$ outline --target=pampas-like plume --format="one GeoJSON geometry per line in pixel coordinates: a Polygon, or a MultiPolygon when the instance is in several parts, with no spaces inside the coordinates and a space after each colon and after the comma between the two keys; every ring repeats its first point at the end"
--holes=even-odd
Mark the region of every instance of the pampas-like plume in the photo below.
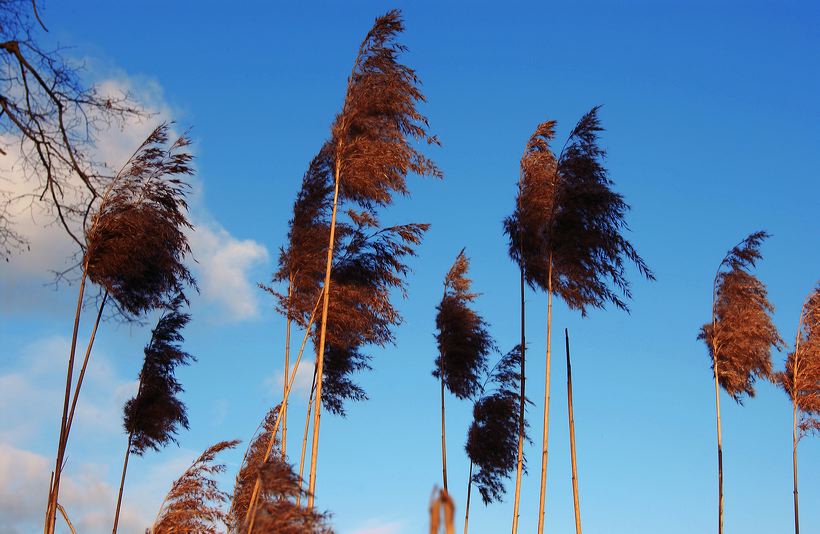
{"type": "Polygon", "coordinates": [[[50,488],[44,533],[51,534],[54,530],[63,462],[74,412],[103,308],[109,296],[113,298],[121,313],[128,319],[133,319],[152,309],[164,307],[167,302],[182,293],[185,285],[197,285],[182,260],[190,251],[185,230],[191,227],[185,212],[187,208],[185,198],[188,186],[179,176],[192,175],[191,156],[185,149],[190,143],[184,136],[168,146],[167,125],[163,124],[153,131],[126,163],[105,191],[85,235],[86,241],[67,371],[64,402],[56,459],[54,479],[50,488]],[[104,293],[73,396],[69,414],[77,336],[85,287],[87,278],[101,286],[104,293]]]}
{"type": "MultiPolygon", "coordinates": [[[[290,220],[286,246],[280,250],[278,269],[271,278],[274,283],[288,283],[291,289],[290,293],[277,291],[274,287],[261,286],[276,297],[278,311],[283,315],[296,321],[303,328],[308,328],[307,322],[315,305],[316,297],[321,290],[328,245],[333,194],[333,155],[332,146],[328,141],[311,162],[307,171],[303,177],[301,187],[293,206],[293,214],[290,220]]],[[[346,235],[348,231],[337,228],[338,235],[346,235]]]]}
{"type": "Polygon", "coordinates": [[[186,216],[187,204],[185,198],[189,185],[177,176],[194,174],[191,164],[192,156],[185,149],[191,143],[183,136],[168,146],[168,127],[164,123],[154,130],[123,169],[104,196],[90,228],[86,233],[86,261],[89,280],[104,288],[115,300],[123,311],[132,316],[138,316],[152,309],[161,308],[183,290],[186,284],[195,286],[195,281],[183,261],[190,249],[185,231],[192,227],[186,216]]]}
{"type": "Polygon", "coordinates": [[[820,433],[820,284],[818,284],[807,298],[802,308],[794,349],[787,357],[785,371],[776,374],[775,380],[784,390],[792,401],[793,413],[793,491],[795,526],[795,534],[799,534],[799,517],[797,459],[797,446],[800,439],[809,433],[820,433]]]}
{"type": "Polygon", "coordinates": [[[427,133],[427,120],[416,108],[417,103],[424,100],[415,71],[398,62],[398,55],[406,49],[395,40],[404,28],[399,12],[394,10],[377,19],[360,46],[348,83],[343,107],[332,127],[332,142],[334,149],[334,192],[325,271],[323,300],[317,351],[317,381],[309,485],[309,507],[313,505],[322,401],[323,371],[330,296],[336,220],[339,197],[357,203],[367,211],[390,204],[394,193],[407,194],[405,179],[408,172],[442,177],[436,165],[410,145],[416,139],[437,145],[437,139],[427,133]]]}
{"type": "MultiPolygon", "coordinates": [[[[366,393],[350,379],[352,373],[369,368],[369,356],[360,351],[364,345],[386,346],[394,342],[393,328],[401,323],[401,317],[390,300],[391,291],[397,290],[404,295],[406,290],[406,276],[410,270],[404,259],[416,256],[415,247],[419,245],[429,224],[407,224],[375,230],[367,226],[375,221],[364,222],[359,214],[351,212],[351,216],[358,225],[348,233],[333,267],[331,278],[334,289],[334,299],[329,302],[323,377],[326,389],[322,397],[322,405],[332,413],[344,415],[344,400],[366,400],[366,393]]],[[[314,328],[314,346],[319,346],[320,331],[314,328]]]]}
{"type": "Polygon", "coordinates": [[[265,462],[268,435],[273,429],[279,408],[278,406],[268,413],[261,427],[262,431],[251,442],[237,477],[230,509],[227,518],[230,533],[245,534],[252,530],[258,532],[272,532],[284,534],[331,534],[332,530],[327,523],[328,515],[305,508],[296,503],[296,499],[305,497],[306,493],[301,487],[300,479],[294,472],[291,466],[283,460],[281,454],[270,454],[265,462]],[[254,518],[247,518],[256,479],[260,480],[259,495],[254,518]]]}
{"type": "Polygon", "coordinates": [[[178,295],[169,305],[168,309],[159,320],[149,343],[145,348],[145,358],[140,377],[140,387],[137,395],[126,403],[124,409],[124,426],[126,431],[133,436],[131,442],[131,451],[135,454],[142,455],[149,448],[158,450],[170,442],[176,442],[175,436],[180,426],[188,429],[188,421],[185,406],[177,395],[184,390],[173,374],[178,365],[187,365],[195,358],[183,350],[180,345],[184,340],[181,331],[190,320],[190,315],[179,311],[186,300],[183,295],[178,295]]]}
{"type": "Polygon", "coordinates": [[[151,339],[144,350],[145,357],[141,372],[137,395],[126,402],[124,409],[124,427],[128,435],[128,440],[115,512],[113,532],[116,534],[126,473],[130,454],[143,455],[149,448],[157,451],[170,442],[176,442],[175,435],[180,427],[189,428],[185,404],[177,396],[184,390],[173,374],[178,365],[187,365],[195,358],[181,349],[180,344],[184,341],[181,331],[190,320],[190,315],[179,311],[186,302],[184,295],[179,294],[169,305],[152,332],[151,339]]]}
{"type": "Polygon", "coordinates": [[[625,260],[632,262],[644,277],[653,280],[653,274],[634,248],[621,234],[627,227],[624,217],[629,208],[622,196],[611,189],[613,184],[604,165],[605,152],[599,145],[599,134],[602,130],[596,106],[582,117],[571,133],[561,154],[556,160],[548,146],[554,135],[554,121],[545,122],[538,127],[529,141],[521,161],[522,185],[514,214],[505,220],[504,227],[510,239],[509,253],[516,262],[523,263],[526,279],[532,287],[549,291],[551,277],[552,289],[570,308],[579,310],[585,315],[588,307],[601,308],[610,303],[621,309],[628,309],[626,299],[631,298],[630,285],[625,276],[625,260]]]}
{"type": "Polygon", "coordinates": [[[471,281],[467,276],[470,262],[462,249],[445,277],[443,299],[437,307],[436,325],[437,331],[436,337],[439,351],[432,375],[440,380],[441,401],[442,457],[442,470],[444,491],[448,491],[446,457],[445,388],[460,399],[472,398],[479,393],[481,385],[480,380],[486,368],[487,357],[495,350],[495,344],[488,330],[488,324],[469,306],[478,295],[471,292],[471,281]]]}
{"type": "Polygon", "coordinates": [[[407,49],[396,41],[398,35],[405,30],[399,10],[393,10],[377,19],[361,45],[349,80],[342,112],[337,116],[332,128],[333,141],[336,146],[336,165],[341,176],[340,191],[342,198],[358,203],[363,206],[390,205],[393,193],[408,194],[405,179],[408,172],[420,175],[442,176],[441,172],[432,161],[410,145],[412,140],[438,145],[437,137],[429,135],[427,118],[416,109],[417,103],[426,101],[419,87],[420,82],[414,70],[400,63],[397,57],[407,49]]]}
{"type": "Polygon", "coordinates": [[[486,369],[487,357],[496,348],[488,329],[488,324],[469,306],[478,295],[470,292],[471,280],[466,276],[469,268],[469,261],[462,249],[446,276],[444,295],[437,309],[436,323],[439,354],[435,361],[433,376],[442,380],[445,387],[459,399],[473,398],[480,390],[482,376],[486,369]]]}
{"type": "Polygon", "coordinates": [[[820,432],[820,284],[818,284],[807,298],[803,306],[794,351],[788,354],[785,371],[777,375],[777,382],[795,403],[799,418],[798,427],[800,431],[800,438],[811,432],[820,432]]]}
{"type": "Polygon", "coordinates": [[[154,523],[148,532],[152,534],[219,534],[217,525],[226,523],[226,514],[223,510],[223,506],[228,500],[228,495],[219,489],[214,477],[225,470],[225,465],[214,463],[216,455],[224,450],[233,448],[240,442],[237,440],[220,442],[210,447],[188,467],[181,477],[175,481],[160,508],[154,523]]]}
{"type": "MultiPolygon", "coordinates": [[[[653,274],[631,244],[623,237],[622,232],[628,229],[624,217],[629,208],[622,196],[611,189],[613,184],[604,165],[605,152],[599,145],[599,134],[603,129],[598,118],[599,107],[595,107],[583,116],[572,131],[559,157],[555,158],[549,145],[554,136],[554,121],[547,121],[538,127],[528,142],[521,160],[521,174],[515,212],[503,222],[510,241],[509,254],[519,264],[524,278],[531,287],[544,290],[548,296],[547,354],[540,506],[538,533],[543,532],[543,523],[547,465],[551,345],[551,313],[553,292],[563,299],[570,308],[580,310],[583,316],[589,307],[601,308],[610,303],[621,309],[627,309],[627,300],[631,297],[630,286],[625,274],[626,263],[631,262],[645,278],[654,279],[653,274]]],[[[517,532],[517,508],[514,512],[513,532],[517,532]]]]}
{"type": "Polygon", "coordinates": [[[713,294],[713,321],[702,326],[697,338],[705,341],[711,358],[713,371],[720,385],[736,402],[741,403],[744,396],[754,397],[754,384],[757,378],[769,379],[772,372],[771,349],[783,347],[783,343],[772,321],[771,315],[775,310],[768,300],[765,285],[749,272],[761,257],[759,247],[768,234],[764,232],[757,232],[750,235],[728,252],[720,265],[714,281],[713,294]]]}
{"type": "Polygon", "coordinates": [[[489,375],[481,396],[473,406],[473,421],[469,429],[466,450],[471,461],[478,469],[471,480],[478,488],[485,504],[502,500],[505,493],[504,481],[510,477],[517,464],[517,446],[519,429],[520,379],[520,345],[515,348],[502,357],[489,375]]]}
{"type": "Polygon", "coordinates": [[[711,358],[715,387],[717,432],[718,480],[718,534],[723,533],[723,492],[722,441],[719,387],[723,388],[736,402],[741,403],[744,395],[754,396],[754,384],[757,378],[769,378],[771,374],[771,347],[778,348],[784,344],[770,318],[775,308],[768,302],[765,285],[749,272],[761,257],[759,247],[768,234],[762,231],[751,234],[728,252],[719,265],[713,284],[712,320],[701,327],[698,337],[706,343],[711,358]]]}

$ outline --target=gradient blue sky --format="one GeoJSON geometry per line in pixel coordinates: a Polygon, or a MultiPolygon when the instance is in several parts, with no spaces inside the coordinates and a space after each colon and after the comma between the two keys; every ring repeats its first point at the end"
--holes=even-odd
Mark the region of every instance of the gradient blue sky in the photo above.
{"type": "MultiPolygon", "coordinates": [[[[520,153],[534,127],[545,119],[557,119],[559,140],[592,105],[602,104],[603,140],[615,186],[632,206],[629,237],[658,277],[650,284],[631,272],[634,294],[630,312],[592,311],[586,319],[558,303],[553,317],[556,334],[568,327],[572,338],[576,428],[582,513],[586,531],[612,534],[709,532],[716,523],[716,475],[713,383],[706,348],[695,338],[700,325],[709,319],[713,273],[727,249],[753,230],[769,230],[758,274],[768,286],[782,336],[792,346],[801,303],[820,275],[820,227],[817,215],[820,128],[819,9],[815,2],[552,2],[515,4],[324,2],[311,5],[261,3],[229,7],[223,2],[50,2],[43,6],[50,42],[67,45],[66,56],[84,60],[89,81],[116,80],[183,128],[192,127],[198,170],[193,215],[200,228],[194,249],[204,290],[193,302],[185,347],[200,360],[180,372],[192,428],[179,436],[180,446],[132,460],[125,492],[131,525],[149,522],[170,482],[198,452],[219,439],[249,438],[279,390],[284,323],[272,310],[272,301],[250,286],[270,277],[302,173],[323,141],[342,102],[346,80],[360,41],[376,17],[394,6],[402,8],[407,27],[403,60],[419,72],[428,102],[423,108],[444,146],[428,151],[445,173],[444,182],[411,177],[412,198],[402,199],[382,215],[385,222],[428,222],[432,225],[413,267],[396,346],[372,352],[374,370],[359,377],[371,400],[349,406],[347,419],[323,417],[316,504],[330,511],[340,534],[406,534],[423,531],[431,488],[440,481],[438,384],[430,375],[436,351],[432,328],[443,275],[462,246],[470,256],[478,306],[505,352],[518,341],[517,270],[507,257],[500,222],[513,208],[520,153]]],[[[28,258],[2,269],[0,389],[0,475],[6,482],[0,532],[26,532],[39,521],[60,407],[48,387],[59,388],[75,287],[54,291],[42,285],[49,265],[28,258]],[[11,473],[26,464],[26,478],[11,473]]],[[[791,417],[786,396],[769,384],[741,407],[723,396],[726,532],[788,532],[791,524],[791,417]]],[[[133,386],[150,329],[110,324],[101,332],[83,419],[70,444],[69,473],[79,483],[73,502],[89,533],[108,529],[110,508],[100,510],[117,481],[125,438],[118,425],[120,405],[133,386]]],[[[523,484],[520,532],[534,532],[536,522],[544,364],[546,296],[529,292],[527,392],[536,404],[528,412],[534,443],[527,448],[530,472],[523,484]]],[[[546,532],[570,532],[572,513],[563,353],[558,342],[554,367],[546,532]]],[[[468,466],[463,450],[471,405],[448,399],[448,473],[461,524],[468,466]]],[[[806,532],[820,530],[820,439],[808,438],[800,443],[802,523],[806,532]]],[[[505,532],[511,520],[511,498],[487,508],[474,499],[471,533],[505,532]]],[[[292,410],[291,450],[297,450],[304,400],[292,410]]],[[[225,454],[230,480],[242,455],[225,454]]],[[[773,355],[778,368],[786,355],[773,355]]]]}

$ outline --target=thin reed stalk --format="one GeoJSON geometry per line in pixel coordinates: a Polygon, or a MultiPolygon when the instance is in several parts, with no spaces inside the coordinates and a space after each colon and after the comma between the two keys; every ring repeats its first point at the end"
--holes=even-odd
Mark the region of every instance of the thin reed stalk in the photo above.
{"type": "MultiPolygon", "coordinates": [[[[300,348],[297,358],[293,366],[290,377],[287,381],[283,402],[289,398],[304,351],[305,346],[310,332],[310,328],[314,321],[316,312],[325,290],[322,290],[311,313],[300,348]]],[[[262,463],[268,462],[282,418],[282,411],[280,407],[273,427],[262,463]]],[[[251,522],[249,519],[255,517],[257,503],[261,484],[261,480],[257,476],[246,516],[246,521],[251,522]]],[[[250,528],[247,534],[251,534],[252,530],[250,528]]]]}
{"type": "MultiPolygon", "coordinates": [[[[311,452],[311,458],[309,474],[308,499],[307,507],[312,510],[314,503],[316,476],[321,415],[322,389],[329,300],[331,272],[333,258],[340,179],[340,162],[337,161],[335,168],[335,181],[330,230],[325,276],[322,293],[322,310],[319,343],[317,348],[316,379],[316,389],[311,452]]],[[[341,152],[341,141],[337,150],[341,152]]]]}
{"type": "MultiPolygon", "coordinates": [[[[288,292],[288,306],[286,322],[286,333],[284,363],[284,376],[287,377],[289,373],[289,364],[292,314],[291,313],[291,302],[293,291],[293,275],[289,275],[288,292]]],[[[283,412],[282,433],[281,446],[282,459],[285,460],[286,456],[287,434],[287,417],[288,403],[283,401],[281,409],[283,412]]],[[[285,385],[283,380],[283,398],[285,391],[285,385]]]]}
{"type": "Polygon", "coordinates": [[[548,271],[548,278],[547,295],[548,299],[547,324],[547,336],[546,351],[544,409],[541,460],[541,472],[539,502],[538,523],[538,534],[543,534],[546,508],[546,489],[548,456],[549,420],[551,377],[551,336],[552,314],[552,258],[550,255],[548,271]]]}
{"type": "Polygon", "coordinates": [[[578,481],[576,456],[575,433],[573,403],[571,367],[569,338],[567,329],[565,329],[566,362],[567,366],[567,381],[568,415],[571,457],[572,479],[575,524],[576,534],[582,534],[581,526],[578,481]]]}
{"type": "Polygon", "coordinates": [[[69,434],[71,429],[80,391],[82,387],[90,356],[95,340],[99,324],[109,295],[105,292],[97,314],[93,328],[90,336],[77,382],[74,392],[69,413],[65,435],[65,440],[64,447],[66,447],[69,434]]]}
{"type": "MultiPolygon", "coordinates": [[[[517,449],[517,456],[512,530],[512,534],[517,534],[518,529],[521,487],[523,471],[524,456],[523,452],[525,436],[525,406],[526,402],[525,389],[525,355],[526,351],[525,294],[525,279],[524,262],[519,262],[520,280],[520,381],[519,426],[517,449]]],[[[520,227],[518,236],[519,244],[519,254],[523,258],[523,251],[521,247],[523,243],[523,227],[520,227]]],[[[523,186],[523,171],[519,176],[519,211],[521,207],[521,197],[520,192],[523,186]]]]}
{"type": "MultiPolygon", "coordinates": [[[[314,364],[314,372],[307,407],[301,452],[299,468],[299,475],[300,487],[304,484],[304,480],[303,476],[304,472],[304,466],[307,448],[307,444],[310,426],[311,418],[312,405],[314,397],[316,385],[316,367],[314,364]]],[[[300,505],[301,499],[301,495],[297,495],[296,501],[297,505],[300,505]]]]}
{"type": "Polygon", "coordinates": [[[469,516],[471,501],[472,478],[473,468],[473,463],[471,460],[469,469],[468,482],[467,496],[465,508],[464,534],[468,534],[469,516]]]}
{"type": "Polygon", "coordinates": [[[441,438],[442,460],[443,489],[446,493],[448,491],[447,472],[446,449],[445,410],[445,392],[444,375],[442,370],[442,374],[440,382],[441,400],[441,438]]]}
{"type": "Polygon", "coordinates": [[[115,510],[114,520],[112,534],[116,534],[117,532],[123,493],[124,489],[124,484],[131,450],[131,446],[133,435],[133,433],[129,433],[126,451],[124,457],[123,465],[115,510]]]}
{"type": "Polygon", "coordinates": [[[77,339],[87,274],[88,260],[83,262],[83,271],[80,282],[72,332],[72,338],[66,375],[66,382],[63,409],[55,465],[47,503],[46,518],[44,529],[44,534],[53,534],[55,527],[57,501],[65,451],[66,432],[68,420],[69,405],[73,380],[73,373],[77,339]]]}

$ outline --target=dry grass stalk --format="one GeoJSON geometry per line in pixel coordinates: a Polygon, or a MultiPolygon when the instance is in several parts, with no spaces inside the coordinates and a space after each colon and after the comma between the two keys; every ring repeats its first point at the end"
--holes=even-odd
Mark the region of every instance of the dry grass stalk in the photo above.
{"type": "MultiPolygon", "coordinates": [[[[584,316],[589,307],[604,308],[608,303],[625,310],[631,293],[625,271],[627,262],[632,263],[646,279],[655,279],[648,267],[622,233],[628,229],[624,217],[629,208],[622,196],[612,190],[612,182],[604,165],[605,152],[599,145],[599,134],[602,130],[596,106],[581,118],[572,131],[560,155],[556,158],[549,147],[554,135],[554,121],[548,121],[539,125],[528,143],[521,161],[521,177],[515,213],[504,221],[505,232],[509,237],[509,253],[522,269],[524,277],[531,287],[544,290],[548,295],[547,344],[540,504],[538,533],[543,532],[546,491],[546,470],[548,457],[549,395],[550,387],[552,292],[556,293],[572,309],[578,309],[584,316]]],[[[514,514],[513,533],[517,528],[517,514],[514,514]]]]}
{"type": "Polygon", "coordinates": [[[480,378],[486,370],[486,362],[488,355],[496,348],[488,329],[488,324],[469,306],[478,295],[471,292],[471,281],[467,276],[469,261],[462,249],[445,277],[443,298],[437,307],[436,324],[437,333],[436,338],[439,351],[432,375],[440,380],[441,402],[442,471],[444,491],[448,490],[446,453],[445,388],[460,399],[472,398],[478,394],[481,387],[480,378]]]}
{"type": "MultiPolygon", "coordinates": [[[[298,473],[300,484],[304,484],[304,470],[305,458],[307,450],[307,444],[311,419],[311,413],[316,385],[316,367],[314,364],[314,370],[313,375],[306,413],[304,430],[300,456],[299,471],[298,473]]],[[[301,496],[297,496],[296,504],[300,504],[301,496]]]]}
{"type": "MultiPolygon", "coordinates": [[[[477,472],[471,476],[471,482],[477,486],[485,505],[502,500],[505,493],[504,483],[517,468],[519,424],[520,388],[520,345],[515,348],[502,357],[488,374],[478,399],[473,405],[473,420],[469,429],[465,448],[471,463],[477,467],[477,472]]],[[[524,439],[528,439],[525,432],[524,439]]]]}
{"type": "Polygon", "coordinates": [[[399,12],[394,10],[377,19],[361,45],[349,79],[343,107],[332,127],[334,189],[324,282],[324,295],[318,339],[317,360],[317,382],[309,482],[309,507],[313,505],[322,401],[326,336],[330,298],[336,216],[339,198],[359,204],[367,211],[390,204],[394,193],[407,194],[405,178],[408,172],[424,175],[442,176],[436,165],[411,146],[410,140],[420,140],[435,144],[438,140],[427,134],[427,119],[416,110],[416,103],[424,100],[414,71],[398,62],[398,55],[406,49],[395,40],[404,28],[399,12]]]}
{"type": "Polygon", "coordinates": [[[138,394],[124,405],[124,427],[129,436],[124,460],[115,514],[113,532],[116,534],[128,461],[131,453],[142,456],[148,449],[158,450],[171,442],[176,442],[175,435],[180,427],[189,428],[185,404],[177,396],[184,390],[174,375],[177,366],[189,364],[195,358],[182,350],[180,345],[184,340],[181,331],[190,320],[190,315],[181,311],[182,306],[186,303],[184,295],[177,295],[160,318],[144,351],[144,361],[140,375],[138,394]]]}
{"type": "Polygon", "coordinates": [[[430,525],[429,534],[438,534],[443,531],[443,534],[455,534],[454,518],[455,512],[455,504],[445,489],[440,490],[434,489],[430,505],[430,525]]]}
{"type": "MultiPolygon", "coordinates": [[[[286,317],[285,364],[285,377],[289,372],[291,322],[294,321],[305,329],[310,330],[308,320],[315,306],[316,296],[321,290],[324,262],[330,229],[329,213],[332,202],[331,198],[333,174],[331,145],[327,142],[311,162],[303,178],[301,187],[293,206],[293,214],[290,220],[286,247],[280,248],[279,265],[272,278],[274,284],[287,282],[287,293],[281,293],[273,286],[259,285],[271,294],[277,299],[277,309],[286,317]]],[[[283,404],[283,456],[286,448],[286,428],[288,403],[283,404]]]]}
{"type": "Polygon", "coordinates": [[[572,482],[575,526],[576,534],[582,534],[580,511],[577,468],[575,438],[575,431],[572,388],[571,360],[570,355],[570,348],[568,330],[565,328],[565,342],[566,354],[567,376],[567,400],[571,458],[572,482]]]}
{"type": "Polygon", "coordinates": [[[76,531],[65,510],[63,506],[59,503],[57,503],[57,507],[60,513],[70,530],[72,534],[76,534],[76,531]]]}
{"type": "Polygon", "coordinates": [[[793,491],[795,534],[799,534],[799,515],[797,449],[799,441],[809,433],[820,433],[820,284],[818,284],[807,298],[803,305],[798,326],[794,350],[787,356],[785,371],[775,374],[775,381],[787,394],[792,402],[793,414],[793,441],[792,445],[793,467],[793,491]]]}
{"type": "MultiPolygon", "coordinates": [[[[308,328],[304,335],[298,355],[294,364],[289,378],[286,377],[286,385],[283,402],[287,402],[293,386],[310,331],[310,327],[313,323],[318,306],[322,299],[321,292],[317,299],[310,317],[308,321],[308,328]]],[[[276,409],[277,417],[269,434],[267,448],[265,454],[265,462],[269,459],[274,447],[279,426],[282,419],[282,411],[276,409]]],[[[252,517],[255,512],[261,487],[261,479],[256,479],[248,508],[248,517],[252,517]]]]}
{"type": "Polygon", "coordinates": [[[228,500],[228,495],[219,489],[214,477],[225,470],[225,465],[213,463],[217,454],[227,449],[233,448],[240,442],[237,440],[220,442],[206,449],[173,484],[160,508],[154,523],[148,531],[149,534],[219,534],[218,525],[226,523],[226,515],[222,507],[228,500]]]}
{"type": "MultiPolygon", "coordinates": [[[[154,308],[160,308],[183,291],[185,285],[195,286],[195,281],[183,263],[184,256],[191,251],[184,230],[191,227],[187,219],[185,195],[189,186],[179,177],[192,174],[191,155],[185,150],[189,143],[184,137],[168,145],[167,124],[157,127],[131,157],[105,191],[85,236],[86,244],[68,364],[64,403],[54,477],[50,490],[44,532],[50,534],[54,531],[63,460],[70,430],[69,400],[71,395],[77,335],[86,278],[101,286],[126,318],[132,319],[154,308]]],[[[74,391],[75,403],[81,386],[79,381],[74,391]]]]}
{"type": "Polygon", "coordinates": [[[768,234],[764,232],[757,232],[750,235],[730,250],[720,263],[713,284],[712,318],[710,322],[701,327],[698,337],[706,343],[711,359],[715,384],[718,472],[718,534],[723,533],[723,484],[722,439],[719,388],[723,388],[736,402],[741,403],[744,395],[754,396],[754,384],[757,378],[770,378],[772,373],[771,349],[780,347],[784,344],[772,322],[773,306],[768,302],[766,288],[750,271],[761,257],[759,247],[768,234]]]}
{"type": "Polygon", "coordinates": [[[285,534],[295,534],[308,533],[323,534],[332,532],[327,523],[327,514],[321,514],[301,506],[296,499],[306,496],[299,479],[293,471],[292,467],[283,460],[280,454],[270,454],[266,461],[266,434],[271,432],[279,411],[278,407],[270,411],[265,418],[264,429],[251,443],[239,472],[228,517],[229,530],[238,534],[249,534],[254,531],[261,532],[275,532],[285,534]],[[248,515],[256,479],[261,480],[257,506],[253,515],[248,515]]]}

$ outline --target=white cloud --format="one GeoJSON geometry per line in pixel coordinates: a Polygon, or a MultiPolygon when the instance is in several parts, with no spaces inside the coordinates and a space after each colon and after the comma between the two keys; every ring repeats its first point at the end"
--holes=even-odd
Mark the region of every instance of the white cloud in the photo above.
{"type": "MultiPolygon", "coordinates": [[[[95,143],[96,159],[103,162],[114,172],[118,171],[139,146],[157,126],[164,122],[170,122],[175,113],[164,99],[163,89],[157,81],[150,79],[134,79],[122,73],[118,77],[103,80],[96,85],[100,98],[117,98],[128,95],[146,111],[145,116],[129,115],[123,124],[99,136],[95,143]]],[[[178,136],[178,132],[168,132],[172,138],[178,136]]]]}
{"type": "MultiPolygon", "coordinates": [[[[298,395],[303,398],[307,399],[312,385],[313,379],[314,361],[303,358],[300,363],[294,380],[294,384],[289,398],[293,398],[294,395],[298,395]]],[[[277,398],[281,397],[285,382],[285,372],[283,368],[279,373],[265,380],[265,387],[272,390],[273,396],[277,398]]],[[[291,362],[295,361],[296,354],[291,354],[291,362]]],[[[292,374],[292,367],[288,374],[292,374]]]]}
{"type": "Polygon", "coordinates": [[[403,531],[402,524],[397,521],[386,521],[379,519],[371,519],[365,523],[365,525],[350,532],[350,534],[399,534],[403,531]]]}
{"type": "Polygon", "coordinates": [[[222,309],[220,316],[231,321],[237,321],[252,318],[259,314],[258,291],[250,280],[249,273],[253,268],[266,262],[268,258],[268,251],[264,246],[251,239],[240,240],[234,237],[220,226],[200,223],[189,237],[194,257],[198,263],[194,267],[204,299],[216,304],[222,309]]]}
{"type": "MultiPolygon", "coordinates": [[[[54,460],[49,455],[56,444],[57,427],[62,407],[66,360],[70,341],[61,335],[36,340],[2,363],[6,370],[0,374],[0,534],[23,534],[36,531],[42,524],[43,510],[54,460]]],[[[73,425],[60,499],[77,531],[92,534],[110,532],[123,452],[126,442],[122,430],[122,407],[125,400],[136,393],[137,381],[120,378],[104,352],[95,350],[92,354],[73,425]]],[[[156,510],[171,484],[198,454],[195,450],[171,449],[164,451],[161,459],[131,457],[120,525],[120,532],[143,532],[153,519],[156,510]]],[[[62,520],[58,518],[58,532],[65,533],[62,520]]]]}
{"type": "MultiPolygon", "coordinates": [[[[14,370],[0,375],[0,442],[21,445],[55,438],[63,401],[67,356],[69,352],[69,340],[59,335],[37,341],[24,348],[19,358],[12,360],[14,370]],[[43,428],[54,424],[47,436],[43,436],[43,428]]],[[[121,435],[121,410],[125,401],[137,392],[137,380],[123,380],[116,375],[104,352],[95,349],[92,353],[82,390],[79,397],[72,429],[72,436],[89,432],[98,437],[102,435],[114,437],[121,435]]],[[[84,347],[78,346],[78,361],[75,368],[75,382],[81,364],[84,347]]]]}
{"type": "Polygon", "coordinates": [[[56,220],[54,214],[48,212],[38,200],[31,195],[40,193],[37,180],[30,179],[23,165],[20,144],[8,135],[1,135],[0,144],[5,147],[7,154],[0,157],[0,192],[3,196],[2,200],[15,199],[6,214],[12,223],[14,231],[22,236],[30,242],[30,249],[13,256],[10,261],[3,266],[4,281],[9,274],[17,280],[42,279],[49,269],[57,271],[70,265],[67,259],[76,248],[56,220]]]}
{"type": "MultiPolygon", "coordinates": [[[[41,525],[52,466],[46,457],[0,442],[0,532],[17,533],[33,532],[41,525]]],[[[105,467],[87,462],[62,478],[60,500],[77,532],[101,533],[110,531],[116,497],[115,489],[99,476],[105,472],[105,467]]],[[[122,532],[142,532],[151,521],[138,503],[125,501],[121,514],[120,523],[122,532]]],[[[65,532],[62,518],[58,518],[58,532],[65,532]]]]}
{"type": "MultiPolygon", "coordinates": [[[[211,219],[205,200],[202,183],[194,177],[189,203],[197,214],[191,217],[196,230],[188,236],[197,263],[191,267],[198,276],[204,300],[219,306],[218,316],[233,322],[257,317],[259,308],[257,291],[249,276],[250,270],[268,261],[268,251],[262,244],[250,239],[239,239],[230,234],[221,224],[211,219]]],[[[1,299],[0,310],[10,312],[55,310],[55,292],[43,291],[43,285],[54,281],[52,271],[61,271],[77,263],[75,255],[78,248],[54,220],[54,215],[42,209],[41,204],[28,198],[15,202],[9,215],[16,230],[30,242],[30,251],[16,255],[4,267],[0,290],[1,299]]],[[[95,147],[95,158],[116,172],[159,123],[169,121],[174,112],[164,99],[162,88],[157,82],[149,79],[133,79],[122,73],[102,81],[96,86],[101,97],[115,97],[128,94],[143,106],[147,113],[145,117],[129,116],[123,124],[113,124],[111,129],[98,137],[95,147]]],[[[3,136],[0,140],[8,149],[9,154],[0,158],[0,190],[11,196],[30,195],[37,182],[28,180],[20,163],[19,145],[10,136],[3,136]]],[[[172,138],[179,134],[171,131],[172,138]]]]}

